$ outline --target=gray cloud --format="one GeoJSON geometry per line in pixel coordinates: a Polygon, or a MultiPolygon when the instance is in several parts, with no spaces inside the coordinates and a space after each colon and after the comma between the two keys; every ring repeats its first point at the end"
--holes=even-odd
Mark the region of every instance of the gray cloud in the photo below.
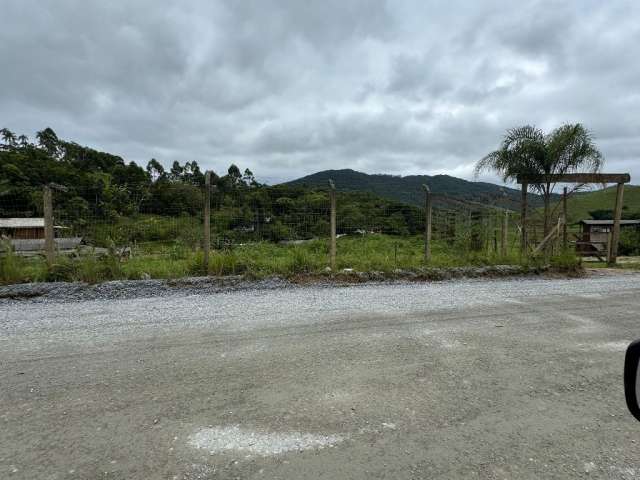
{"type": "Polygon", "coordinates": [[[444,173],[470,178],[475,161],[498,144],[504,129],[529,122],[549,130],[565,122],[582,122],[593,130],[611,170],[630,171],[635,179],[640,178],[640,64],[635,60],[640,47],[640,4],[632,1],[500,2],[349,1],[300,2],[296,0],[231,1],[120,2],[7,0],[3,4],[3,27],[0,31],[0,125],[29,134],[49,125],[62,137],[112,152],[145,165],[152,156],[164,162],[192,160],[220,172],[231,162],[250,168],[263,178],[287,179],[322,169],[344,167],[397,174],[444,173]]]}

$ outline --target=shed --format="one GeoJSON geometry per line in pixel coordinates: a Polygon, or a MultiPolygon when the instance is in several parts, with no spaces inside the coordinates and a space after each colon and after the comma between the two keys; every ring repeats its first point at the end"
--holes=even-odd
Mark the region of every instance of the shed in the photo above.
{"type": "MultiPolygon", "coordinates": [[[[44,218],[22,217],[24,218],[0,218],[0,240],[8,240],[12,249],[16,254],[23,255],[33,255],[38,254],[45,249],[45,237],[44,218]]],[[[55,248],[60,252],[66,252],[71,251],[77,247],[82,243],[82,237],[63,237],[59,234],[67,228],[59,225],[54,225],[54,240],[55,248]]],[[[0,254],[5,251],[4,242],[0,242],[0,254]]]]}
{"type": "MultiPolygon", "coordinates": [[[[606,254],[609,240],[609,235],[613,228],[614,220],[597,220],[587,219],[578,222],[581,227],[581,232],[576,243],[576,252],[585,255],[589,255],[606,254]]],[[[634,220],[620,220],[620,228],[640,228],[640,219],[634,220]]]]}
{"type": "MultiPolygon", "coordinates": [[[[0,237],[3,237],[11,239],[19,239],[23,240],[30,239],[44,239],[45,237],[44,226],[45,228],[44,218],[30,218],[0,218],[0,237]]],[[[54,226],[54,232],[64,228],[60,226],[54,226]]]]}

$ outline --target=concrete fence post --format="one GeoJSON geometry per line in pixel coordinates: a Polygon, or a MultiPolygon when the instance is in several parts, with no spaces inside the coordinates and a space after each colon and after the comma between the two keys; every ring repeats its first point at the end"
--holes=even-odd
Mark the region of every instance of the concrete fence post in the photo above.
{"type": "Polygon", "coordinates": [[[55,257],[54,223],[53,214],[52,190],[50,186],[45,186],[43,192],[44,229],[45,239],[45,252],[47,263],[50,267],[54,263],[55,257]]]}
{"type": "Polygon", "coordinates": [[[330,267],[334,272],[336,268],[336,252],[337,250],[336,241],[337,236],[336,231],[336,190],[334,182],[331,180],[329,180],[330,213],[330,267]]]}
{"type": "Polygon", "coordinates": [[[210,218],[211,214],[210,210],[211,196],[211,172],[207,171],[205,175],[204,210],[204,217],[203,254],[203,261],[204,271],[208,276],[209,270],[209,263],[210,245],[211,241],[210,236],[210,218]]]}
{"type": "Polygon", "coordinates": [[[424,183],[423,188],[425,192],[425,221],[424,244],[424,258],[425,262],[431,261],[431,247],[432,225],[432,199],[431,192],[428,186],[424,183]]]}

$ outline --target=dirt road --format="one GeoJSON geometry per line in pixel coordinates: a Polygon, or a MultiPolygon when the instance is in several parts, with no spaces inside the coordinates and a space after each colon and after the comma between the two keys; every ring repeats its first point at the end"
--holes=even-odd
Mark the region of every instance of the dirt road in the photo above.
{"type": "Polygon", "coordinates": [[[640,336],[640,275],[626,275],[575,280],[539,280],[462,281],[425,284],[352,286],[343,288],[302,288],[138,299],[67,302],[7,301],[0,308],[0,478],[43,479],[391,478],[638,478],[640,474],[640,425],[625,410],[621,377],[625,344],[640,336]]]}

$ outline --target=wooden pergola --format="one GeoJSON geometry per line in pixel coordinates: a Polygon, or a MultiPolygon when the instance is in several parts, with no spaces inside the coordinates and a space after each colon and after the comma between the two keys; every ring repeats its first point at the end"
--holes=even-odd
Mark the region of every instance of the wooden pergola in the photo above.
{"type": "Polygon", "coordinates": [[[527,215],[527,193],[529,184],[560,183],[569,183],[580,184],[597,183],[602,184],[613,183],[617,184],[616,198],[614,210],[614,220],[611,241],[611,249],[609,259],[609,264],[615,264],[616,262],[620,232],[620,223],[622,211],[624,184],[630,182],[630,177],[629,173],[619,174],[587,173],[573,173],[569,174],[531,175],[517,176],[517,183],[522,185],[521,219],[522,227],[521,249],[523,253],[526,253],[527,243],[527,229],[526,225],[527,215]]]}

